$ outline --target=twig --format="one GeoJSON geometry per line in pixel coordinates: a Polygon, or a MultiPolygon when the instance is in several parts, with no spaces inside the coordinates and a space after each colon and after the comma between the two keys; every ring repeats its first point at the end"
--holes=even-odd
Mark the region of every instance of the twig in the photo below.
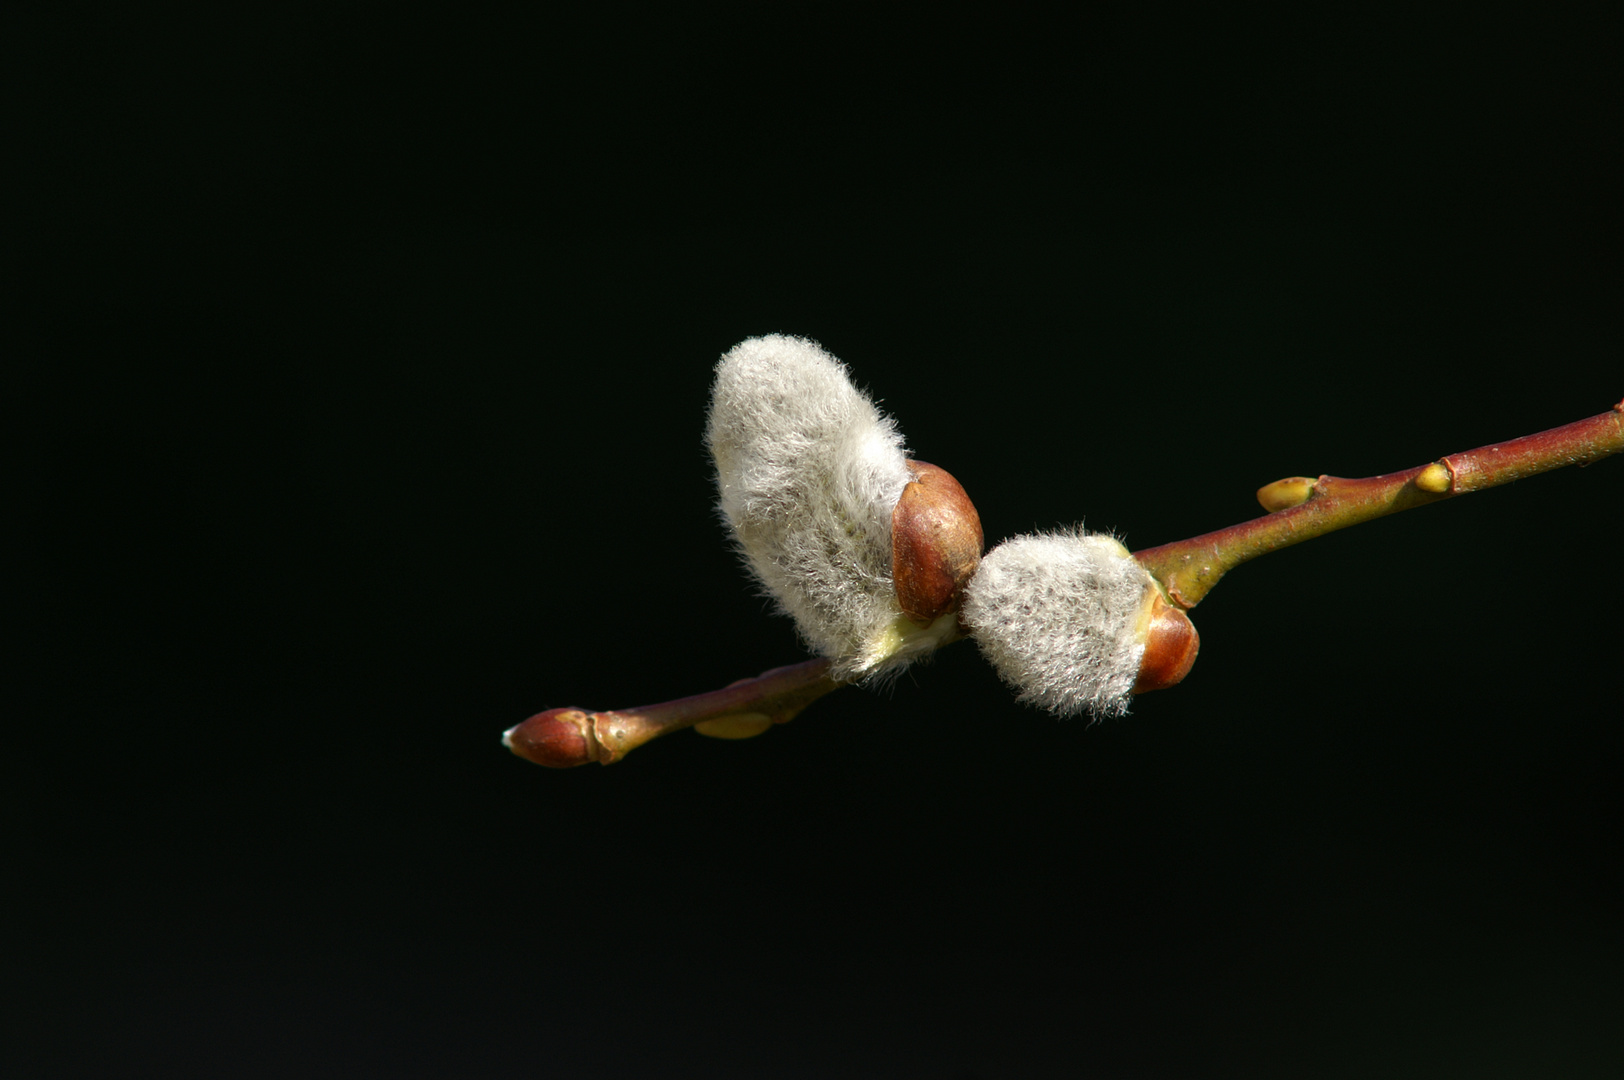
{"type": "MultiPolygon", "coordinates": [[[[1404,471],[1360,479],[1291,477],[1259,489],[1258,498],[1271,514],[1210,533],[1136,552],[1134,557],[1162,584],[1170,600],[1186,609],[1195,606],[1229,570],[1260,555],[1378,517],[1572,465],[1583,465],[1624,451],[1624,404],[1623,400],[1606,413],[1540,433],[1452,455],[1404,471]]],[[[787,722],[812,702],[844,684],[828,678],[829,661],[818,659],[775,669],[716,691],[633,709],[597,713],[571,707],[543,711],[506,732],[502,740],[516,755],[549,767],[569,767],[595,761],[609,765],[652,738],[698,724],[719,736],[753,734],[772,724],[787,722]]]]}
{"type": "Polygon", "coordinates": [[[787,722],[815,700],[844,684],[828,679],[829,660],[817,659],[770,670],[757,677],[738,681],[723,689],[648,706],[616,711],[590,712],[572,707],[549,710],[532,717],[505,733],[502,741],[516,754],[540,765],[563,768],[594,762],[610,765],[650,739],[699,723],[713,723],[754,733],[772,724],[787,722]]]}
{"type": "Polygon", "coordinates": [[[1169,599],[1185,609],[1195,606],[1229,570],[1260,555],[1375,518],[1572,465],[1583,465],[1624,450],[1624,404],[1623,400],[1609,412],[1540,433],[1451,455],[1429,464],[1381,476],[1357,479],[1322,476],[1315,480],[1295,476],[1260,489],[1259,500],[1275,510],[1269,515],[1206,534],[1135,552],[1135,557],[1166,589],[1169,599]]]}

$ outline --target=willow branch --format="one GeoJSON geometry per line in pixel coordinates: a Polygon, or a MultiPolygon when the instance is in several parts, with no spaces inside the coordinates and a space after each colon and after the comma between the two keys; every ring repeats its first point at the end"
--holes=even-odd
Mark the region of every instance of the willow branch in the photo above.
{"type": "Polygon", "coordinates": [[[844,684],[828,678],[829,660],[817,659],[769,670],[758,677],[740,680],[723,689],[652,705],[623,710],[594,712],[571,707],[549,710],[532,717],[503,734],[503,742],[516,754],[540,765],[563,768],[589,763],[612,764],[640,745],[662,735],[696,725],[719,737],[748,737],[774,724],[788,722],[809,704],[844,684]]]}
{"type": "MultiPolygon", "coordinates": [[[[1210,533],[1136,552],[1134,557],[1161,583],[1169,599],[1186,610],[1198,603],[1229,570],[1260,555],[1372,519],[1571,465],[1581,466],[1624,451],[1624,403],[1605,413],[1548,431],[1443,457],[1432,463],[1380,476],[1359,479],[1291,477],[1263,487],[1257,494],[1269,515],[1210,533]]],[[[775,669],[715,691],[639,708],[595,712],[567,706],[537,714],[505,733],[503,741],[516,755],[549,767],[567,767],[594,762],[610,765],[650,739],[691,726],[718,737],[746,737],[793,718],[807,705],[844,684],[828,677],[829,660],[817,659],[775,669]]]]}
{"type": "Polygon", "coordinates": [[[1287,478],[1258,490],[1259,501],[1274,513],[1207,534],[1136,552],[1134,557],[1164,586],[1170,600],[1186,609],[1195,606],[1230,569],[1261,555],[1369,520],[1572,465],[1584,465],[1624,450],[1624,400],[1605,413],[1540,433],[1443,457],[1429,464],[1376,477],[1347,479],[1332,476],[1287,478]]]}

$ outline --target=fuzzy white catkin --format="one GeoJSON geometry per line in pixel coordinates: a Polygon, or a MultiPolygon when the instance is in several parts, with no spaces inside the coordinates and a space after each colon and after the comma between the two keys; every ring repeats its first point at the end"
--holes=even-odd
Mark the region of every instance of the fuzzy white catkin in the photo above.
{"type": "Polygon", "coordinates": [[[717,366],[706,437],[717,468],[718,506],[751,573],[794,621],[811,648],[834,661],[832,675],[847,679],[894,672],[935,643],[915,640],[899,609],[893,588],[891,513],[911,477],[898,428],[851,381],[845,366],[811,340],[783,335],[747,339],[726,354],[717,366]]]}
{"type": "Polygon", "coordinates": [[[1140,622],[1152,583],[1149,575],[1116,539],[1080,531],[1018,536],[999,545],[986,555],[965,590],[963,617],[983,654],[1022,700],[1067,717],[1087,712],[1098,718],[1125,714],[1145,647],[1138,639],[1140,622]]]}

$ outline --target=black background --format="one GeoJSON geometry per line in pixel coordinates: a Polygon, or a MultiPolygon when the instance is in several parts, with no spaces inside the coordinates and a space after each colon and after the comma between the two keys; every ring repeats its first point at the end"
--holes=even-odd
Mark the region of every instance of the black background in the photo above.
{"type": "Polygon", "coordinates": [[[751,594],[714,518],[701,431],[712,363],[743,336],[778,331],[816,336],[897,416],[915,454],[951,469],[975,499],[990,539],[1082,520],[1142,548],[1256,516],[1253,488],[1291,473],[1370,475],[1602,412],[1620,398],[1620,37],[1603,12],[1257,16],[1144,8],[985,25],[926,10],[897,24],[810,7],[613,14],[590,28],[531,14],[337,5],[89,15],[4,35],[18,117],[8,270],[12,488],[23,540],[6,604],[18,618],[5,785],[15,878],[5,905],[10,1075],[1004,1077],[1615,1075],[1623,1060],[1617,590],[1622,467],[1616,459],[1360,527],[1243,567],[1194,612],[1205,647],[1188,681],[1107,724],[1063,723],[1018,705],[968,644],[879,693],[847,689],[756,741],[668,737],[613,767],[544,772],[504,752],[500,731],[542,707],[622,707],[710,689],[803,655],[788,624],[751,594]]]}

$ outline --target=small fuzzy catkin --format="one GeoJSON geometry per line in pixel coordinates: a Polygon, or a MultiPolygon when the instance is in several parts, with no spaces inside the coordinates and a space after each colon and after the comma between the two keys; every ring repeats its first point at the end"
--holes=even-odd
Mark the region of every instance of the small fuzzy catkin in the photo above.
{"type": "Polygon", "coordinates": [[[1141,621],[1152,580],[1121,543],[1104,535],[1079,531],[1017,536],[987,552],[965,590],[963,618],[984,655],[1022,700],[1066,717],[1086,712],[1098,718],[1125,714],[1145,649],[1140,636],[1141,621]]]}
{"type": "Polygon", "coordinates": [[[851,381],[844,365],[809,339],[771,334],[744,341],[724,355],[716,368],[706,439],[716,465],[720,510],[751,573],[794,621],[812,649],[834,661],[833,676],[846,679],[893,673],[938,642],[923,640],[900,612],[892,581],[892,511],[911,477],[898,428],[851,381]]]}

